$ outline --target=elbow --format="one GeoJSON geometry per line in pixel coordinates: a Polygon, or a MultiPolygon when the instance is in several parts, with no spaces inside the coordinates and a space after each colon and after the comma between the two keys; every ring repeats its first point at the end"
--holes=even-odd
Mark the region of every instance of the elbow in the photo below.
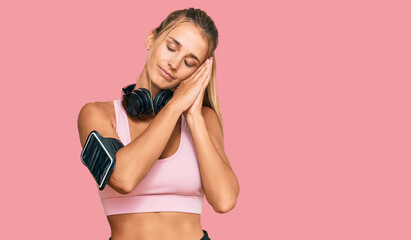
{"type": "Polygon", "coordinates": [[[130,181],[128,181],[123,178],[119,179],[114,176],[113,177],[114,173],[110,178],[108,182],[108,184],[112,189],[121,194],[124,195],[128,194],[133,191],[134,187],[130,184],[130,181]]]}
{"type": "Polygon", "coordinates": [[[128,194],[132,192],[134,188],[129,184],[124,183],[126,182],[121,182],[113,183],[116,181],[112,181],[112,182],[110,185],[111,189],[112,188],[119,193],[123,195],[124,195],[128,194]]]}
{"type": "Polygon", "coordinates": [[[215,212],[220,213],[226,213],[232,210],[236,206],[238,197],[239,195],[239,186],[237,181],[237,185],[238,187],[236,192],[226,196],[217,201],[214,201],[215,204],[212,204],[212,206],[215,212]]]}
{"type": "Polygon", "coordinates": [[[118,189],[120,190],[118,191],[119,193],[124,195],[128,194],[132,192],[134,188],[128,187],[129,186],[124,186],[118,189]]]}
{"type": "Polygon", "coordinates": [[[221,214],[226,213],[232,210],[236,205],[236,198],[235,200],[225,201],[221,201],[221,203],[220,203],[215,206],[213,206],[214,211],[221,214]]]}
{"type": "Polygon", "coordinates": [[[111,176],[107,184],[108,185],[114,190],[119,193],[123,195],[127,194],[131,192],[129,188],[124,184],[121,182],[114,179],[113,176],[111,176]]]}
{"type": "MultiPolygon", "coordinates": [[[[117,165],[114,169],[108,183],[110,186],[112,188],[117,192],[123,195],[125,195],[131,193],[134,189],[136,185],[131,184],[132,181],[127,177],[127,173],[123,171],[120,171],[120,169],[117,165]]],[[[118,154],[120,151],[116,153],[117,162],[119,158],[118,154]]]]}

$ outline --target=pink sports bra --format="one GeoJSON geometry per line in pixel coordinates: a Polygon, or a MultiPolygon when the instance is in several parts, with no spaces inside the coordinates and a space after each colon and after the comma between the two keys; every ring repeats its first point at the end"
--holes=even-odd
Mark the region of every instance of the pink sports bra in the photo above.
{"type": "MultiPolygon", "coordinates": [[[[201,214],[204,194],[197,159],[193,142],[183,114],[181,114],[181,134],[179,146],[177,152],[168,158],[160,159],[155,163],[149,172],[133,191],[124,195],[117,192],[108,185],[102,191],[98,190],[105,214],[108,215],[143,212],[162,212],[166,211],[185,212],[201,214]]],[[[121,103],[121,99],[113,100],[115,109],[116,121],[116,130],[122,143],[127,146],[131,141],[127,114],[121,103]]]]}

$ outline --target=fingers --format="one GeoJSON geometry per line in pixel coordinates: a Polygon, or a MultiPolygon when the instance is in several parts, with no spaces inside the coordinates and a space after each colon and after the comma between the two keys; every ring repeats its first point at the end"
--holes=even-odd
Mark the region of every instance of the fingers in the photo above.
{"type": "Polygon", "coordinates": [[[203,75],[205,75],[205,77],[204,81],[207,81],[212,71],[212,64],[213,60],[212,57],[211,57],[208,63],[208,66],[205,67],[205,72],[204,70],[203,75]]]}
{"type": "Polygon", "coordinates": [[[205,80],[206,80],[208,76],[211,72],[212,68],[211,65],[212,67],[212,59],[210,59],[208,63],[207,62],[201,71],[200,71],[196,77],[196,81],[200,81],[200,78],[203,85],[204,81],[205,80]],[[206,65],[208,64],[209,66],[206,65]]]}
{"type": "Polygon", "coordinates": [[[209,57],[206,61],[204,61],[200,67],[196,69],[196,71],[190,76],[192,77],[188,79],[198,80],[203,74],[207,69],[207,60],[211,61],[209,57]]]}
{"type": "Polygon", "coordinates": [[[204,75],[207,71],[208,70],[206,66],[203,66],[202,68],[195,78],[196,80],[197,81],[204,78],[204,75]]]}
{"type": "Polygon", "coordinates": [[[207,60],[203,62],[191,75],[188,79],[195,79],[198,74],[205,68],[207,60]]]}
{"type": "Polygon", "coordinates": [[[210,63],[210,68],[206,75],[206,77],[204,81],[203,82],[202,88],[204,88],[202,89],[206,88],[211,78],[211,74],[212,70],[211,69],[211,64],[213,63],[210,63]]]}
{"type": "Polygon", "coordinates": [[[207,59],[206,59],[197,70],[197,72],[199,72],[205,68],[207,68],[207,62],[211,60],[212,57],[211,57],[207,59]]]}

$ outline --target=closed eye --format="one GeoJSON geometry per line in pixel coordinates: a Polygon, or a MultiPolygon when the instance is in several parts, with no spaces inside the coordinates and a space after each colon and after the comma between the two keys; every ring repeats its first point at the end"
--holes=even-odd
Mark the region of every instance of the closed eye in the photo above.
{"type": "MultiPolygon", "coordinates": [[[[175,52],[177,50],[171,49],[167,44],[167,48],[172,52],[175,52]]],[[[185,64],[189,67],[192,67],[194,65],[189,65],[185,60],[185,64]]]]}

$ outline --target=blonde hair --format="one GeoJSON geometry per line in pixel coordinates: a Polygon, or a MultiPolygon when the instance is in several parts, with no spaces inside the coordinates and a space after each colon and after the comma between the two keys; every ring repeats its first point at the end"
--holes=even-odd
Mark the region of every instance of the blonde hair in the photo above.
{"type": "MultiPolygon", "coordinates": [[[[172,30],[179,24],[185,22],[190,22],[201,28],[208,40],[208,49],[206,54],[206,58],[213,57],[211,77],[205,91],[203,102],[203,106],[207,106],[211,108],[215,111],[219,121],[221,129],[223,130],[223,122],[222,117],[217,90],[216,79],[216,59],[214,55],[214,52],[218,44],[218,31],[212,19],[203,11],[199,9],[189,8],[188,9],[176,10],[169,14],[166,19],[162,21],[160,25],[152,31],[155,31],[156,41],[158,36],[163,38],[158,39],[160,43],[167,37],[168,33],[172,30]]],[[[158,44],[156,49],[158,48],[159,44],[158,44]]]]}

